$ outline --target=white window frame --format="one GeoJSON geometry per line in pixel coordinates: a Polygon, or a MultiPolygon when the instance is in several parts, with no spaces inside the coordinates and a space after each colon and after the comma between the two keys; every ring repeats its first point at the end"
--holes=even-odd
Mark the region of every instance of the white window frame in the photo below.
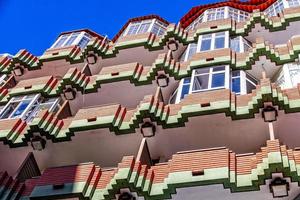
{"type": "MultiPolygon", "coordinates": [[[[60,48],[68,46],[76,45],[80,44],[79,43],[84,37],[90,40],[91,38],[91,36],[87,33],[83,31],[81,32],[74,32],[69,34],[63,35],[60,36],[50,48],[60,48]],[[67,45],[68,41],[70,40],[72,36],[75,36],[73,35],[77,35],[75,40],[70,44],[67,45]],[[60,46],[56,46],[60,41],[63,37],[67,37],[67,38],[60,46]]],[[[83,48],[85,47],[80,47],[83,48]]]]}
{"type": "Polygon", "coordinates": [[[288,8],[289,7],[287,1],[285,0],[278,0],[276,1],[266,9],[264,11],[265,14],[270,17],[277,16],[278,13],[283,12],[281,11],[285,8],[288,8]],[[280,8],[280,10],[276,10],[276,6],[277,8],[282,2],[282,6],[284,7],[280,8]]]}
{"type": "Polygon", "coordinates": [[[295,7],[300,6],[300,0],[287,0],[288,6],[289,7],[295,7]]]}
{"type": "Polygon", "coordinates": [[[49,109],[47,110],[50,112],[54,112],[57,106],[59,107],[59,103],[60,99],[59,98],[55,98],[55,100],[50,102],[41,103],[40,100],[41,95],[40,94],[36,94],[34,95],[27,95],[19,97],[12,97],[12,98],[0,111],[0,120],[4,120],[15,119],[19,118],[24,120],[27,122],[31,122],[33,119],[38,113],[40,109],[43,104],[49,104],[51,105],[49,109]],[[23,101],[28,101],[26,100],[30,100],[30,102],[26,108],[22,113],[21,115],[14,117],[13,116],[13,115],[19,108],[23,101]],[[3,115],[7,110],[12,103],[19,103],[15,109],[14,107],[14,109],[7,118],[2,118],[3,115]],[[36,107],[33,106],[36,105],[36,107]]]}
{"type": "Polygon", "coordinates": [[[209,72],[208,73],[198,74],[196,76],[196,70],[193,70],[191,80],[189,94],[194,93],[209,91],[213,90],[224,89],[229,89],[230,87],[230,82],[229,84],[230,77],[230,73],[229,75],[230,69],[229,65],[221,65],[217,66],[207,67],[209,68],[209,72]],[[207,89],[193,90],[193,86],[195,81],[195,77],[198,76],[205,75],[203,74],[208,74],[209,76],[208,84],[208,88],[207,89]],[[225,75],[224,86],[216,87],[212,88],[212,78],[213,74],[218,74],[221,73],[225,73],[225,75]],[[220,71],[214,72],[213,69],[218,67],[222,67],[223,66],[226,68],[222,71],[220,71]]]}
{"type": "Polygon", "coordinates": [[[183,54],[182,53],[181,61],[185,61],[184,62],[190,59],[193,55],[197,53],[198,45],[197,43],[190,43],[183,54]],[[194,49],[195,47],[195,52],[193,53],[191,53],[191,51],[192,45],[194,49]]]}
{"type": "Polygon", "coordinates": [[[2,120],[13,119],[20,118],[26,120],[25,118],[24,118],[30,109],[38,100],[40,96],[40,94],[37,94],[32,97],[32,95],[28,95],[20,97],[13,97],[4,107],[1,111],[0,114],[0,120],[2,120]],[[30,100],[30,102],[27,107],[22,113],[22,114],[16,117],[11,116],[18,110],[18,109],[22,103],[21,102],[26,100],[30,100]],[[20,102],[16,108],[11,113],[7,118],[4,118],[2,119],[2,115],[3,115],[10,105],[10,104],[20,102]]]}
{"type": "Polygon", "coordinates": [[[138,32],[140,31],[142,25],[146,23],[150,23],[150,24],[146,31],[145,31],[141,33],[152,32],[155,24],[157,26],[159,27],[157,34],[158,32],[158,36],[163,34],[159,34],[161,30],[164,30],[165,33],[167,26],[167,25],[160,21],[156,19],[152,19],[148,20],[145,20],[134,22],[129,23],[129,24],[123,33],[122,36],[127,36],[131,26],[138,24],[138,28],[136,32],[133,34],[129,34],[132,35],[142,34],[138,32]]]}
{"type": "Polygon", "coordinates": [[[291,71],[298,70],[300,75],[300,64],[298,63],[287,63],[289,64],[284,64],[280,72],[275,81],[282,89],[286,89],[296,87],[300,82],[300,78],[299,81],[293,82],[292,78],[291,77],[291,71]],[[283,83],[280,83],[281,82],[283,83]]]}
{"type": "Polygon", "coordinates": [[[229,6],[223,6],[225,7],[214,8],[208,9],[205,11],[189,25],[186,29],[187,31],[191,30],[195,30],[196,27],[203,22],[214,21],[214,20],[227,19],[230,18],[238,22],[244,21],[248,18],[250,17],[250,13],[248,13],[248,12],[233,8],[229,6]],[[217,19],[217,15],[216,12],[217,12],[222,9],[224,10],[223,16],[224,16],[223,18],[219,18],[217,19]],[[231,17],[230,12],[234,12],[238,13],[238,20],[236,20],[231,17]],[[210,19],[208,19],[208,15],[211,13],[209,12],[214,13],[214,18],[210,19]]]}
{"type": "Polygon", "coordinates": [[[224,48],[229,48],[229,31],[226,31],[224,32],[211,33],[209,34],[199,35],[198,40],[197,52],[203,52],[208,51],[215,50],[215,46],[216,34],[221,33],[226,33],[224,34],[225,38],[224,43],[224,48]],[[201,51],[202,44],[202,40],[203,36],[208,36],[206,35],[211,35],[211,48],[208,50],[201,51]]]}

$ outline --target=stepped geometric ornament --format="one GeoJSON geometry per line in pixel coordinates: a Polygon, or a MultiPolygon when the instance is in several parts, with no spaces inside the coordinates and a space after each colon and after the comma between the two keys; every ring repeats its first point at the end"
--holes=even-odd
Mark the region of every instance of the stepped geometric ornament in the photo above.
{"type": "Polygon", "coordinates": [[[157,82],[158,86],[163,87],[167,87],[169,82],[169,78],[165,75],[163,74],[161,74],[157,76],[157,82]]]}
{"type": "Polygon", "coordinates": [[[265,122],[272,122],[277,120],[278,112],[275,107],[269,105],[265,107],[262,111],[262,117],[263,117],[265,122]]]}
{"type": "Polygon", "coordinates": [[[153,123],[149,122],[144,122],[141,127],[141,133],[142,133],[144,137],[153,137],[155,135],[156,129],[155,125],[153,123]]]}
{"type": "Polygon", "coordinates": [[[270,191],[273,195],[274,198],[279,198],[288,196],[289,187],[289,183],[286,180],[279,177],[278,177],[274,179],[269,186],[270,187],[270,191]]]}

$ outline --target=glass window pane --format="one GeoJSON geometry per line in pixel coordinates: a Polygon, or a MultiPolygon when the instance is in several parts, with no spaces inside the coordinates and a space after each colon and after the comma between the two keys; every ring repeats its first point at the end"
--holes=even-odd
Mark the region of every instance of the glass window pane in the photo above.
{"type": "Polygon", "coordinates": [[[215,48],[214,46],[215,49],[224,48],[225,46],[225,36],[221,37],[216,37],[215,42],[215,48]]]}
{"type": "Polygon", "coordinates": [[[143,23],[140,27],[139,31],[137,32],[139,33],[143,33],[147,32],[149,28],[151,23],[143,23]]]}
{"type": "Polygon", "coordinates": [[[178,92],[177,88],[176,90],[172,95],[170,100],[170,104],[175,104],[177,95],[177,90],[178,92]]]}
{"type": "Polygon", "coordinates": [[[252,90],[256,89],[256,86],[252,84],[252,83],[247,80],[246,81],[246,86],[247,94],[252,92],[252,90]]]}
{"type": "Polygon", "coordinates": [[[208,89],[209,75],[210,74],[205,74],[207,75],[203,75],[195,76],[194,81],[193,87],[193,91],[208,89]]]}
{"type": "Polygon", "coordinates": [[[240,87],[240,77],[236,78],[233,78],[232,81],[232,92],[234,92],[238,94],[241,92],[240,87]]]}
{"type": "Polygon", "coordinates": [[[183,85],[182,88],[180,99],[183,99],[189,92],[190,85],[189,84],[187,85],[183,85]]]}
{"type": "Polygon", "coordinates": [[[184,78],[183,84],[189,84],[191,80],[191,78],[184,78]]]}
{"type": "Polygon", "coordinates": [[[72,34],[71,36],[65,44],[64,46],[68,46],[72,45],[72,44],[78,36],[80,34],[78,33],[74,33],[76,34],[72,34]]]}
{"type": "Polygon", "coordinates": [[[211,39],[204,39],[206,40],[202,40],[201,45],[201,49],[199,50],[203,51],[206,51],[211,49],[211,39]]]}
{"type": "Polygon", "coordinates": [[[213,74],[212,76],[212,80],[211,87],[213,88],[220,87],[224,87],[225,85],[225,73],[216,73],[218,74],[213,74]]]}
{"type": "Polygon", "coordinates": [[[84,37],[79,41],[78,46],[82,49],[84,49],[90,40],[89,38],[85,37],[84,37]]]}
{"type": "Polygon", "coordinates": [[[196,75],[199,74],[209,73],[210,68],[199,68],[201,69],[196,69],[195,72],[196,75]]]}
{"type": "Polygon", "coordinates": [[[55,44],[56,45],[52,47],[54,48],[57,48],[62,46],[67,39],[69,35],[63,35],[63,37],[62,35],[60,39],[59,37],[59,41],[55,44]]]}
{"type": "Polygon", "coordinates": [[[30,103],[30,101],[28,100],[24,101],[22,101],[16,111],[13,113],[12,118],[17,117],[23,114],[23,113],[30,103]]]}
{"type": "Polygon", "coordinates": [[[216,67],[213,67],[213,72],[224,71],[225,70],[225,66],[220,66],[216,67]]]}
{"type": "Polygon", "coordinates": [[[16,103],[10,103],[10,104],[3,113],[1,117],[1,119],[5,119],[9,117],[16,107],[18,106],[19,102],[14,102],[16,103]]]}

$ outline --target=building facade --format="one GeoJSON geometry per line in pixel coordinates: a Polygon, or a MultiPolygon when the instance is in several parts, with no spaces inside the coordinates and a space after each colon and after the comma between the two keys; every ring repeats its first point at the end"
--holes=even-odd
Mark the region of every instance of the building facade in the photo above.
{"type": "Polygon", "coordinates": [[[61,33],[52,46],[40,56],[36,56],[25,50],[20,50],[16,55],[0,54],[0,155],[0,200],[84,199],[91,200],[120,200],[203,199],[207,200],[220,199],[232,200],[253,199],[300,199],[300,125],[300,65],[299,61],[300,45],[300,0],[231,0],[218,3],[194,7],[176,23],[171,23],[159,16],[151,15],[130,19],[114,38],[110,39],[86,29],[61,33]]]}

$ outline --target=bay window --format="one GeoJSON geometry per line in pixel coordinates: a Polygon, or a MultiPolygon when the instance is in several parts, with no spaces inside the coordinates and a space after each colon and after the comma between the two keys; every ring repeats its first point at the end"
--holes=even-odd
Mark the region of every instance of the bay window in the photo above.
{"type": "Polygon", "coordinates": [[[284,89],[295,87],[300,83],[300,64],[298,63],[291,63],[287,64],[284,64],[277,77],[275,81],[279,87],[280,86],[283,90],[284,89]]]}
{"type": "Polygon", "coordinates": [[[79,46],[81,49],[85,48],[88,43],[91,39],[91,37],[88,33],[84,32],[73,32],[75,33],[65,34],[60,36],[57,40],[52,46],[51,48],[58,48],[70,46],[75,45],[79,46]]]}
{"type": "Polygon", "coordinates": [[[169,102],[170,104],[179,103],[183,99],[189,94],[208,91],[222,89],[231,89],[231,91],[238,95],[246,94],[251,93],[253,89],[255,89],[258,82],[253,76],[248,73],[244,71],[234,71],[230,72],[230,69],[228,65],[223,66],[217,66],[197,69],[193,70],[191,77],[184,78],[180,80],[178,88],[174,92],[171,96],[169,102]]]}
{"type": "Polygon", "coordinates": [[[251,43],[242,37],[241,36],[237,36],[239,37],[231,38],[230,43],[230,47],[233,51],[241,53],[244,52],[248,51],[249,48],[251,48],[251,43]]]}
{"type": "Polygon", "coordinates": [[[180,80],[178,88],[175,91],[171,96],[169,103],[178,103],[187,95],[193,93],[202,92],[212,90],[220,89],[229,88],[229,66],[216,66],[214,67],[202,68],[194,70],[193,69],[192,76],[193,77],[182,78],[184,79],[180,80]]]}
{"type": "Polygon", "coordinates": [[[209,34],[199,36],[198,47],[197,52],[204,51],[212,50],[217,49],[224,48],[228,48],[229,44],[229,32],[227,31],[225,32],[221,32],[209,34]]]}
{"type": "Polygon", "coordinates": [[[28,122],[32,121],[39,111],[43,109],[47,109],[51,112],[56,112],[59,107],[59,99],[57,98],[50,99],[46,100],[42,100],[42,99],[39,94],[34,94],[36,95],[29,95],[18,97],[14,97],[1,109],[0,114],[0,120],[3,119],[13,119],[20,118],[28,122]]]}
{"type": "Polygon", "coordinates": [[[134,22],[131,22],[123,33],[123,36],[130,35],[143,34],[141,33],[151,32],[159,36],[164,34],[164,33],[166,30],[167,24],[165,24],[162,22],[156,19],[152,19],[150,20],[146,20],[134,22]]]}
{"type": "Polygon", "coordinates": [[[201,14],[198,18],[189,25],[186,30],[194,30],[200,23],[205,22],[217,20],[230,18],[235,21],[240,22],[245,21],[248,17],[249,19],[250,14],[247,12],[237,9],[226,6],[224,7],[216,8],[212,8],[207,10],[201,14]]]}

